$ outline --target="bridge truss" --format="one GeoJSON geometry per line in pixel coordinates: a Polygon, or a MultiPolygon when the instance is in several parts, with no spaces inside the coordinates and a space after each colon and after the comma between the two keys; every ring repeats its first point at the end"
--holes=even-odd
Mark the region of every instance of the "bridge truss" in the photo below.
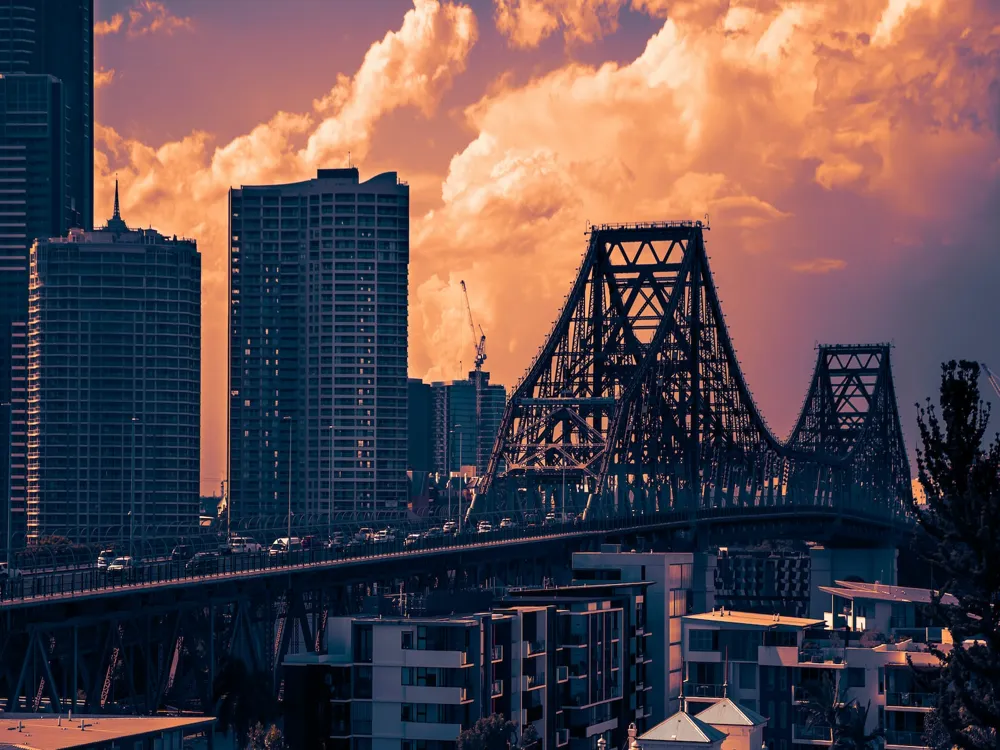
{"type": "Polygon", "coordinates": [[[572,513],[589,517],[635,515],[670,511],[787,506],[834,507],[903,518],[911,497],[910,478],[892,379],[889,345],[819,346],[815,372],[800,416],[787,442],[777,439],[761,417],[738,365],[709,267],[702,222],[667,222],[646,224],[594,226],[590,232],[587,250],[567,300],[542,349],[509,401],[489,465],[471,512],[530,510],[572,513]]]}

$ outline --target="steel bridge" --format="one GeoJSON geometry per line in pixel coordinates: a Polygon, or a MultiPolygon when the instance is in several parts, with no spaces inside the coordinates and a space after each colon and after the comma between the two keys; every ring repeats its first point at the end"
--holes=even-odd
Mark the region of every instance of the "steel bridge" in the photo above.
{"type": "MultiPolygon", "coordinates": [[[[41,573],[4,592],[0,615],[0,690],[9,711],[83,709],[151,712],[167,704],[213,711],[213,681],[228,658],[238,659],[280,691],[280,663],[289,649],[323,652],[326,617],[358,611],[372,585],[411,592],[481,586],[490,581],[533,584],[565,567],[570,553],[613,539],[631,548],[662,549],[781,538],[880,546],[909,530],[910,478],[892,380],[889,345],[822,346],[799,419],[787,440],[777,439],[759,414],[738,365],[708,266],[701,222],[594,226],[579,272],[559,318],[506,410],[488,470],[465,517],[467,533],[479,519],[493,519],[493,531],[381,545],[311,552],[305,557],[234,556],[214,571],[190,573],[163,560],[146,568],[140,579],[120,584],[81,568],[41,573]],[[514,519],[515,526],[500,528],[499,519],[514,519]]],[[[320,534],[335,521],[317,519],[312,533],[320,534]]],[[[284,535],[278,520],[260,527],[284,535]]]]}
{"type": "Polygon", "coordinates": [[[508,403],[490,463],[472,511],[542,508],[594,517],[632,516],[680,509],[736,508],[751,513],[768,507],[827,508],[862,511],[889,521],[907,517],[913,492],[892,379],[889,344],[820,346],[814,374],[797,423],[786,441],[779,440],[763,420],[739,367],[709,267],[702,221],[593,226],[586,253],[564,306],[540,352],[508,403]]]}

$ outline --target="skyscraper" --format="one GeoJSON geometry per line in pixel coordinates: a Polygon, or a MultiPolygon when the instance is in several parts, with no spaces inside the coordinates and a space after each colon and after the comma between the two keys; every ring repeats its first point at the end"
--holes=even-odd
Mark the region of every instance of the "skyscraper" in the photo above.
{"type": "Polygon", "coordinates": [[[434,471],[441,473],[461,472],[464,467],[475,467],[475,473],[482,476],[486,471],[506,405],[506,389],[501,385],[489,383],[489,373],[484,371],[471,371],[468,379],[431,383],[433,418],[432,434],[434,471]]]}
{"type": "Polygon", "coordinates": [[[28,338],[28,540],[57,533],[79,541],[134,540],[136,554],[148,553],[148,537],[178,536],[196,531],[199,519],[201,259],[194,241],[165,237],[151,229],[130,230],[120,216],[116,189],[115,212],[105,228],[90,232],[75,228],[65,237],[37,241],[32,248],[28,338]]]}
{"type": "MultiPolygon", "coordinates": [[[[63,237],[71,226],[91,226],[93,210],[93,47],[92,0],[0,0],[0,227],[0,401],[5,405],[0,435],[6,460],[0,461],[0,486],[10,488],[14,544],[23,543],[25,528],[26,425],[24,352],[28,301],[28,253],[35,238],[63,237]]],[[[7,513],[0,513],[0,523],[6,525],[7,513]]]]}
{"type": "Polygon", "coordinates": [[[330,511],[404,511],[406,498],[407,428],[407,287],[409,248],[409,188],[391,171],[361,183],[357,169],[319,169],[316,179],[285,185],[244,187],[230,191],[230,349],[229,476],[233,518],[285,515],[290,501],[295,514],[324,514],[330,511]]]}

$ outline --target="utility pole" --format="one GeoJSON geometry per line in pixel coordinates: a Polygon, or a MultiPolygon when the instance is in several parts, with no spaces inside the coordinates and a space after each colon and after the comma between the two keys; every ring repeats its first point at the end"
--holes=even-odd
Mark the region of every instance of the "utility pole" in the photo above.
{"type": "Polygon", "coordinates": [[[327,509],[328,521],[328,528],[327,541],[332,541],[332,523],[333,501],[333,486],[334,464],[334,425],[330,424],[329,429],[330,436],[329,457],[328,497],[327,509]]]}
{"type": "Polygon", "coordinates": [[[292,460],[293,440],[293,422],[291,416],[285,416],[282,421],[288,421],[289,425],[289,443],[288,466],[288,500],[287,533],[287,550],[290,554],[291,550],[292,508],[292,478],[293,464],[292,460]]]}
{"type": "Polygon", "coordinates": [[[130,493],[131,497],[130,504],[129,556],[135,559],[134,540],[135,516],[135,485],[134,480],[135,476],[135,432],[137,417],[133,416],[131,419],[131,459],[130,482],[130,493]]]}

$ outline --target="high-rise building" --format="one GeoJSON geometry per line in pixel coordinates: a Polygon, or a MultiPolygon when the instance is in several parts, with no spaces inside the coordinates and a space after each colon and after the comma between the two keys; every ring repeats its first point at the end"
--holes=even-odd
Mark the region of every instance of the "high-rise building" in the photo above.
{"type": "Polygon", "coordinates": [[[441,473],[461,472],[466,467],[475,467],[475,473],[482,476],[486,471],[506,405],[506,391],[503,385],[489,383],[489,372],[471,371],[468,379],[432,383],[433,413],[432,437],[434,471],[441,473]]]}
{"type": "Polygon", "coordinates": [[[243,187],[230,192],[230,349],[229,476],[233,518],[284,515],[290,502],[295,514],[405,510],[407,449],[407,313],[409,241],[409,188],[391,171],[361,183],[357,168],[319,170],[315,179],[293,184],[243,187]]]}
{"type": "Polygon", "coordinates": [[[32,249],[28,336],[28,539],[57,534],[79,541],[134,540],[134,553],[144,555],[149,536],[178,536],[197,530],[199,513],[200,435],[201,259],[194,241],[165,237],[151,229],[129,230],[119,213],[116,186],[115,214],[104,228],[91,232],[73,228],[66,237],[36,241],[32,249]]]}
{"type": "MultiPolygon", "coordinates": [[[[9,534],[15,544],[23,543],[25,532],[26,414],[23,396],[27,381],[15,382],[11,379],[24,375],[23,360],[28,303],[28,254],[34,239],[64,236],[71,226],[90,227],[93,217],[93,51],[92,0],[0,0],[0,233],[0,402],[5,404],[0,442],[6,460],[0,461],[0,486],[10,488],[13,527],[9,534]]],[[[6,525],[7,513],[0,513],[0,524],[6,525]]]]}
{"type": "Polygon", "coordinates": [[[433,396],[431,386],[419,379],[410,378],[408,382],[408,452],[407,469],[416,472],[433,472],[433,396]]]}

